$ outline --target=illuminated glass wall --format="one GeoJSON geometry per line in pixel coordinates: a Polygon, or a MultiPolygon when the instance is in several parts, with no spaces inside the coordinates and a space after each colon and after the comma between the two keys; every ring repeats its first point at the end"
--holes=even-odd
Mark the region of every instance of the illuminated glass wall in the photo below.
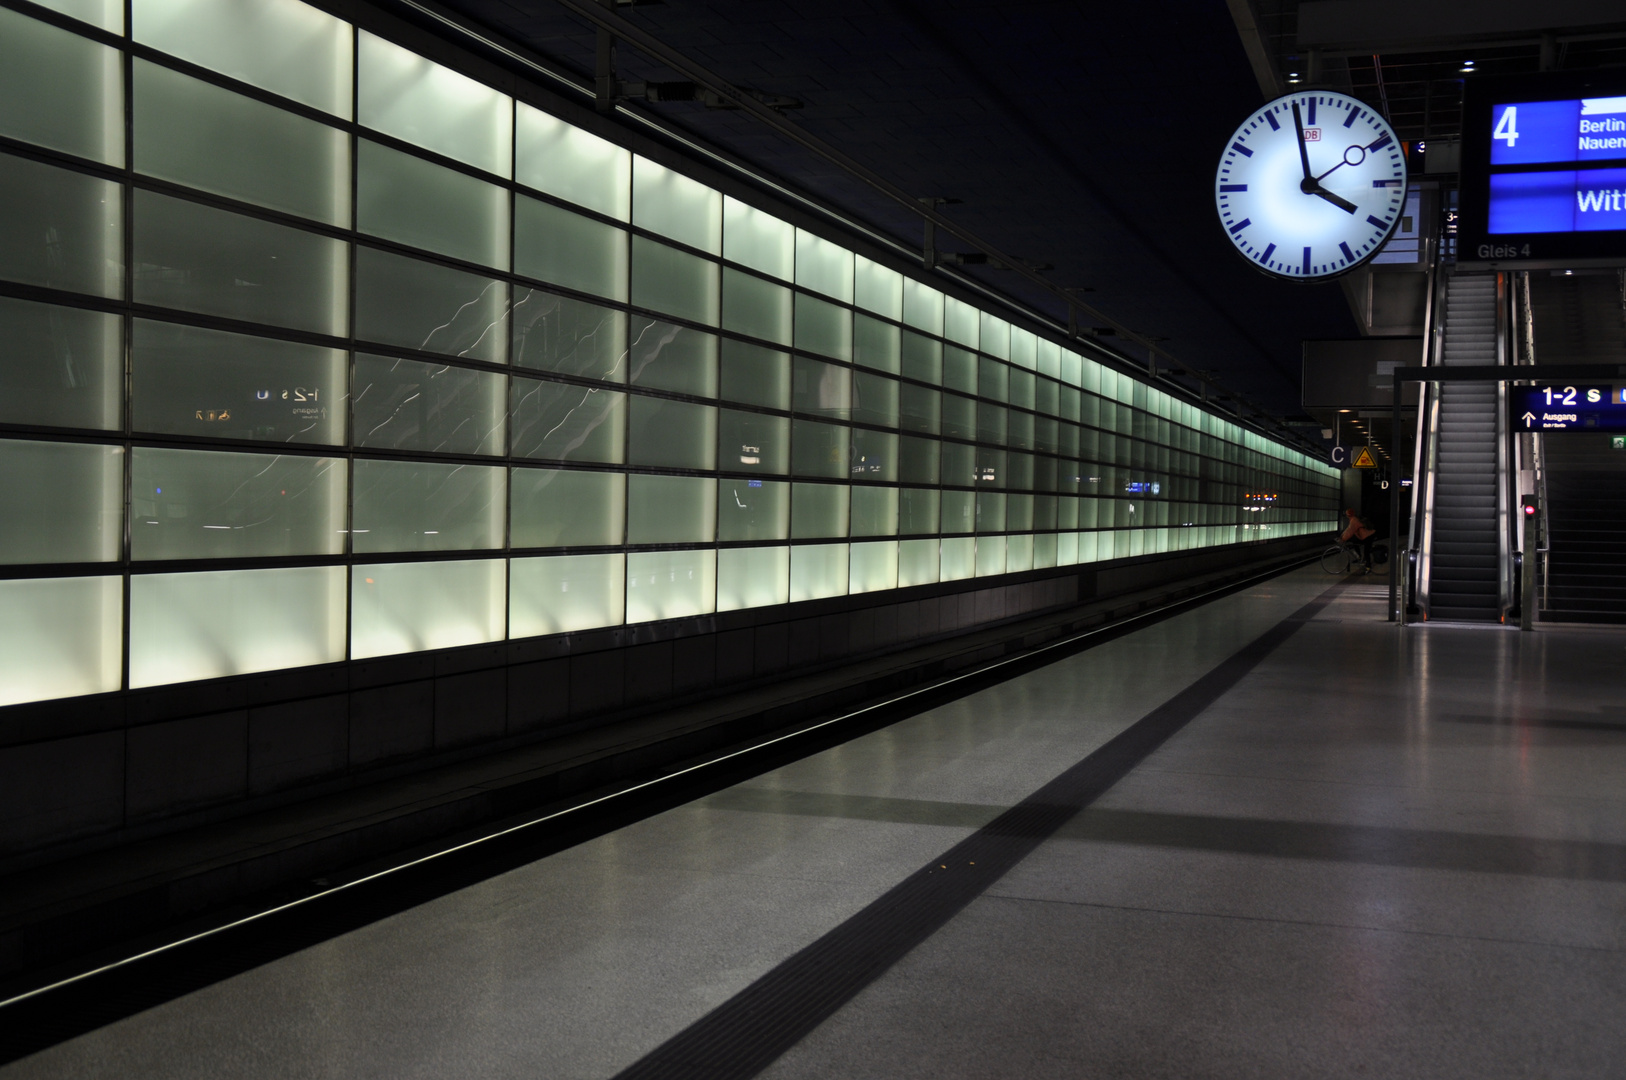
{"type": "Polygon", "coordinates": [[[1319,531],[1336,525],[1332,470],[955,298],[296,0],[134,0],[127,27],[122,0],[55,0],[50,10],[0,8],[0,654],[0,704],[633,623],[1319,531]]]}

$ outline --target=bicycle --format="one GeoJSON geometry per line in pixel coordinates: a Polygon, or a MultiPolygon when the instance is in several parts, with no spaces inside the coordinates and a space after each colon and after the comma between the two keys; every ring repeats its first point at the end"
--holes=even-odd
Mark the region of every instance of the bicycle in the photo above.
{"type": "MultiPolygon", "coordinates": [[[[1330,574],[1348,574],[1362,558],[1359,542],[1337,541],[1324,550],[1320,558],[1320,563],[1323,570],[1330,574]]],[[[1373,544],[1372,557],[1374,566],[1386,565],[1389,553],[1386,541],[1378,541],[1373,544]]]]}

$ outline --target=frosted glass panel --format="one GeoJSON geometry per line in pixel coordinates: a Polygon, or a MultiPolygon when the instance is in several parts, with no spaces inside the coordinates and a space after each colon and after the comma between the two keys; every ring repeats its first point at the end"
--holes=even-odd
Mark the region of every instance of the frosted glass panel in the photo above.
{"type": "Polygon", "coordinates": [[[357,120],[361,124],[502,177],[510,176],[510,145],[512,122],[512,100],[505,94],[362,30],[358,39],[357,120]]]}
{"type": "Polygon", "coordinates": [[[716,468],[717,423],[715,407],[635,395],[631,397],[628,427],[628,460],[631,464],[705,470],[716,468]]]}
{"type": "Polygon", "coordinates": [[[898,543],[894,542],[853,543],[850,552],[850,593],[855,594],[898,587],[899,565],[898,543]]]}
{"type": "Polygon", "coordinates": [[[589,294],[625,301],[628,295],[628,239],[625,230],[538,200],[516,195],[515,206],[514,269],[517,274],[589,294]]]}
{"type": "Polygon", "coordinates": [[[979,371],[978,392],[980,396],[994,401],[1003,402],[1007,400],[1010,368],[1006,365],[983,356],[979,361],[979,371]]]}
{"type": "Polygon", "coordinates": [[[726,267],[723,272],[722,325],[724,329],[778,344],[789,344],[792,336],[792,293],[790,289],[726,267]]]}
{"type": "Polygon", "coordinates": [[[798,539],[833,537],[846,537],[848,533],[849,511],[848,486],[839,484],[820,484],[796,483],[792,486],[792,537],[798,539]]]}
{"type": "Polygon", "coordinates": [[[852,356],[852,311],[845,309],[798,292],[795,299],[795,343],[797,347],[842,360],[850,360],[852,356]]]}
{"type": "Polygon", "coordinates": [[[946,298],[944,312],[945,321],[943,334],[947,339],[973,349],[978,347],[981,312],[970,305],[951,297],[946,298]]]}
{"type": "Polygon", "coordinates": [[[1015,368],[1008,368],[1009,399],[1011,404],[1030,409],[1035,408],[1036,388],[1036,380],[1032,373],[1015,368]]]}
{"type": "Polygon", "coordinates": [[[352,86],[352,31],[348,23],[297,0],[135,0],[132,7],[134,39],[209,69],[346,119],[350,119],[352,86]]]}
{"type": "Polygon", "coordinates": [[[940,429],[941,396],[939,391],[922,387],[911,383],[903,383],[899,392],[899,414],[901,427],[905,430],[937,435],[940,429]]]}
{"type": "Polygon", "coordinates": [[[130,583],[130,684],[132,688],[334,662],[344,659],[344,567],[327,566],[132,576],[130,583]]]}
{"type": "Polygon", "coordinates": [[[121,230],[122,213],[118,187],[113,183],[0,153],[0,279],[109,297],[118,297],[122,291],[121,230]]]}
{"type": "Polygon", "coordinates": [[[0,507],[0,562],[11,564],[109,561],[119,558],[122,546],[123,452],[121,447],[90,444],[0,440],[0,507]]]}
{"type": "Polygon", "coordinates": [[[42,6],[117,34],[122,34],[124,26],[123,19],[123,3],[119,0],[47,0],[42,6]]]}
{"type": "Polygon", "coordinates": [[[357,141],[356,226],[362,232],[486,266],[506,269],[509,258],[509,204],[507,191],[494,185],[370,141],[357,141]]]}
{"type": "Polygon", "coordinates": [[[789,534],[790,500],[790,484],[781,481],[763,480],[719,479],[718,484],[718,521],[717,540],[726,542],[739,541],[784,540],[789,534]]]}
{"type": "Polygon", "coordinates": [[[856,256],[854,298],[856,306],[876,313],[894,321],[901,321],[903,316],[903,275],[861,256],[856,256]]]}
{"type": "Polygon", "coordinates": [[[1028,535],[1006,537],[1006,555],[1005,572],[1011,573],[1033,569],[1033,537],[1028,535]]]}
{"type": "Polygon", "coordinates": [[[724,471],[783,475],[790,470],[790,421],[783,417],[725,409],[719,411],[718,428],[718,468],[724,471]]]}
{"type": "Polygon", "coordinates": [[[620,473],[517,468],[512,470],[510,482],[510,544],[515,548],[619,545],[623,542],[625,519],[625,477],[620,473]]]}
{"type": "Polygon", "coordinates": [[[961,580],[974,577],[976,569],[976,539],[969,537],[947,538],[941,541],[940,550],[940,580],[945,581],[961,580]]]}
{"type": "Polygon", "coordinates": [[[855,318],[854,335],[854,362],[860,365],[895,374],[900,371],[900,330],[894,325],[860,315],[855,318]]]}
{"type": "Polygon", "coordinates": [[[865,429],[853,429],[850,471],[851,478],[873,481],[895,481],[899,478],[898,461],[898,436],[889,432],[881,432],[865,429]]]}
{"type": "Polygon", "coordinates": [[[4,363],[0,363],[0,423],[107,429],[119,427],[121,422],[122,376],[120,320],[116,315],[0,297],[0,341],[6,342],[4,363]]]}
{"type": "Polygon", "coordinates": [[[1043,338],[1036,339],[1035,366],[1041,375],[1054,379],[1061,379],[1061,359],[1062,351],[1057,343],[1043,338]]]}
{"type": "Polygon", "coordinates": [[[848,474],[848,457],[851,447],[850,428],[798,419],[792,422],[792,471],[798,475],[845,479],[848,474]]]}
{"type": "Polygon", "coordinates": [[[729,197],[724,197],[723,254],[726,259],[787,281],[793,278],[795,252],[795,228],[774,216],[729,197]]]}
{"type": "Polygon", "coordinates": [[[907,325],[934,335],[943,334],[945,297],[941,292],[911,278],[905,278],[903,286],[903,322],[907,325]]]}
{"type": "Polygon", "coordinates": [[[631,544],[708,543],[714,540],[717,515],[717,482],[709,478],[662,476],[635,474],[628,477],[627,543],[631,544]]]}
{"type": "Polygon", "coordinates": [[[901,373],[906,377],[933,385],[940,385],[942,378],[942,346],[939,341],[907,331],[900,331],[901,373]]]}
{"type": "Polygon", "coordinates": [[[851,414],[852,371],[848,368],[803,357],[795,357],[792,408],[798,414],[848,420],[851,414]]]}
{"type": "Polygon", "coordinates": [[[975,527],[976,492],[953,490],[943,490],[941,494],[941,532],[945,534],[970,533],[975,527]]]}
{"type": "Polygon", "coordinates": [[[625,604],[625,555],[611,554],[511,559],[509,633],[512,639],[561,633],[622,624],[625,604]]]}
{"type": "Polygon", "coordinates": [[[980,315],[980,350],[1002,359],[1011,359],[1011,325],[1006,321],[982,311],[980,315]]]}
{"type": "Polygon", "coordinates": [[[339,336],[347,333],[348,247],[341,241],[138,189],[134,194],[134,294],[138,302],[339,336]]]}
{"type": "Polygon", "coordinates": [[[852,419],[857,422],[896,428],[899,424],[899,408],[900,386],[898,381],[868,372],[860,371],[853,374],[853,398],[852,419]]]}
{"type": "Polygon", "coordinates": [[[354,422],[353,441],[355,446],[383,449],[466,454],[504,454],[506,447],[506,380],[504,375],[441,364],[360,354],[355,359],[352,403],[354,422]]]}
{"type": "Polygon", "coordinates": [[[981,532],[1001,532],[1007,528],[1007,497],[1002,493],[983,491],[976,494],[976,531],[981,532]]]}
{"type": "Polygon", "coordinates": [[[1032,369],[1037,368],[1037,338],[1033,333],[1018,327],[1011,327],[1009,331],[1009,358],[1013,363],[1025,368],[1032,369]]]}
{"type": "Polygon", "coordinates": [[[112,577],[43,578],[0,581],[0,609],[7,613],[0,623],[0,705],[112,691],[120,688],[122,661],[122,578],[112,577]]]}
{"type": "Polygon", "coordinates": [[[633,222],[642,228],[714,255],[721,254],[722,195],[700,183],[639,156],[635,156],[633,166],[633,222]]]}
{"type": "Polygon", "coordinates": [[[342,350],[139,319],[133,322],[132,357],[132,426],[137,431],[286,443],[343,444],[347,411],[347,356],[342,350]]]}
{"type": "Polygon", "coordinates": [[[344,132],[139,59],[133,61],[134,166],[136,171],[225,196],[339,226],[349,225],[349,137],[344,132]]]}
{"type": "Polygon", "coordinates": [[[352,657],[356,659],[498,641],[504,637],[506,563],[501,559],[357,565],[352,569],[352,657]]]}
{"type": "Polygon", "coordinates": [[[355,335],[358,339],[497,363],[506,362],[508,293],[507,283],[359,245],[356,249],[355,335]]]}
{"type": "Polygon", "coordinates": [[[791,563],[790,601],[795,602],[847,594],[849,583],[849,545],[843,544],[800,546],[792,548],[791,563]]]}
{"type": "Polygon", "coordinates": [[[625,222],[629,215],[631,194],[630,151],[524,103],[517,103],[515,179],[522,184],[625,222]]]}
{"type": "Polygon", "coordinates": [[[704,397],[716,397],[718,387],[718,338],[712,334],[635,315],[631,318],[630,379],[634,385],[704,397]]]}
{"type": "Polygon", "coordinates": [[[853,254],[837,244],[798,228],[796,236],[796,284],[847,303],[852,303],[854,277],[853,254]]]}
{"type": "Polygon", "coordinates": [[[516,377],[512,380],[509,428],[514,456],[608,463],[624,461],[626,425],[626,394],[606,390],[516,377]]]}
{"type": "Polygon", "coordinates": [[[788,411],[791,395],[791,359],[788,353],[725,338],[721,346],[720,396],[728,400],[788,411]]]}
{"type": "Polygon", "coordinates": [[[354,463],[352,526],[352,549],[358,553],[484,549],[502,547],[506,505],[505,470],[499,467],[462,465],[412,461],[387,461],[357,458],[354,463]]]}
{"type": "Polygon", "coordinates": [[[905,535],[936,534],[939,529],[939,516],[940,494],[938,490],[926,488],[904,488],[899,491],[898,510],[898,533],[905,535]]]}
{"type": "Polygon", "coordinates": [[[870,536],[889,536],[897,534],[899,521],[899,492],[897,488],[856,485],[851,488],[850,505],[850,533],[853,537],[870,536]]]}
{"type": "Polygon", "coordinates": [[[905,436],[899,439],[899,456],[898,479],[907,483],[938,484],[940,476],[940,444],[935,440],[905,436]]]}
{"type": "Polygon", "coordinates": [[[137,560],[338,554],[343,551],[345,496],[345,462],[341,459],[318,457],[136,447],[131,464],[131,547],[137,560]]]}
{"type": "Polygon", "coordinates": [[[976,538],[975,570],[976,576],[989,576],[1005,573],[1005,556],[1006,538],[1002,536],[980,536],[976,538]]]}
{"type": "Polygon", "coordinates": [[[1077,533],[1067,532],[1059,535],[1057,539],[1057,546],[1056,565],[1066,566],[1075,564],[1079,561],[1079,537],[1077,533]]]}
{"type": "Polygon", "coordinates": [[[635,235],[632,241],[631,302],[635,305],[708,325],[716,325],[719,317],[720,283],[718,264],[635,235]]]}
{"type": "Polygon", "coordinates": [[[903,540],[899,545],[898,572],[898,587],[906,587],[937,582],[939,577],[939,541],[935,539],[903,540]]]}
{"type": "Polygon", "coordinates": [[[514,337],[513,364],[523,367],[618,383],[626,381],[626,316],[616,311],[544,292],[517,287],[512,319],[514,337]]]}
{"type": "Polygon", "coordinates": [[[8,9],[0,9],[0,134],[108,164],[124,164],[121,63],[117,51],[8,9]]]}
{"type": "Polygon", "coordinates": [[[726,611],[785,603],[789,599],[790,549],[785,547],[757,547],[720,550],[717,554],[717,611],[726,611]]]}
{"type": "Polygon", "coordinates": [[[976,448],[962,444],[945,442],[942,445],[942,483],[963,486],[976,483],[978,478],[976,448]]]}
{"type": "Polygon", "coordinates": [[[942,385],[946,388],[972,394],[977,393],[978,367],[978,359],[974,353],[952,346],[944,348],[942,364],[942,385]]]}
{"type": "Polygon", "coordinates": [[[627,623],[709,614],[714,610],[716,594],[716,562],[714,549],[659,552],[629,553],[627,557],[627,623]]]}

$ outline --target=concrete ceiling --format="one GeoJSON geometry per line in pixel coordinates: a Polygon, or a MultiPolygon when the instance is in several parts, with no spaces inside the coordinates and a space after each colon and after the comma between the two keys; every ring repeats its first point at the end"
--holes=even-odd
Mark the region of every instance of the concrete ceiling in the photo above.
{"type": "MultiPolygon", "coordinates": [[[[1338,285],[1304,285],[1267,279],[1239,259],[1220,231],[1211,194],[1214,168],[1228,135],[1264,99],[1224,0],[1144,0],[1129,4],[1010,0],[997,4],[952,0],[669,0],[616,8],[618,13],[736,85],[799,100],[793,121],[912,193],[962,200],[944,211],[1013,256],[1052,267],[1045,276],[1059,285],[1093,290],[1081,298],[1279,416],[1299,415],[1299,341],[1358,334],[1338,285]]],[[[672,101],[648,106],[670,121],[917,247],[923,235],[920,220],[743,113],[672,101]]],[[[553,0],[442,0],[456,13],[587,78],[593,73],[595,32],[553,0]]],[[[978,266],[965,270],[1065,323],[1065,304],[1008,272],[978,266]]],[[[616,56],[622,80],[678,78],[624,45],[616,56]]]]}

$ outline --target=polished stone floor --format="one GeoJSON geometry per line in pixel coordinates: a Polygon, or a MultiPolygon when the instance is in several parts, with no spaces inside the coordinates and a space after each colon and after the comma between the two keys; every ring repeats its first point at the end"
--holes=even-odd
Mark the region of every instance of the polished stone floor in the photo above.
{"type": "MultiPolygon", "coordinates": [[[[1626,632],[1431,626],[1399,630],[1382,621],[1386,586],[1358,582],[1342,592],[1192,721],[765,1070],[768,1078],[1045,1077],[1626,1077],[1626,708],[1626,632]]],[[[1235,594],[680,808],[199,991],[0,1069],[0,1077],[612,1077],[760,979],[1326,591],[1330,579],[1311,568],[1235,594]]]]}

